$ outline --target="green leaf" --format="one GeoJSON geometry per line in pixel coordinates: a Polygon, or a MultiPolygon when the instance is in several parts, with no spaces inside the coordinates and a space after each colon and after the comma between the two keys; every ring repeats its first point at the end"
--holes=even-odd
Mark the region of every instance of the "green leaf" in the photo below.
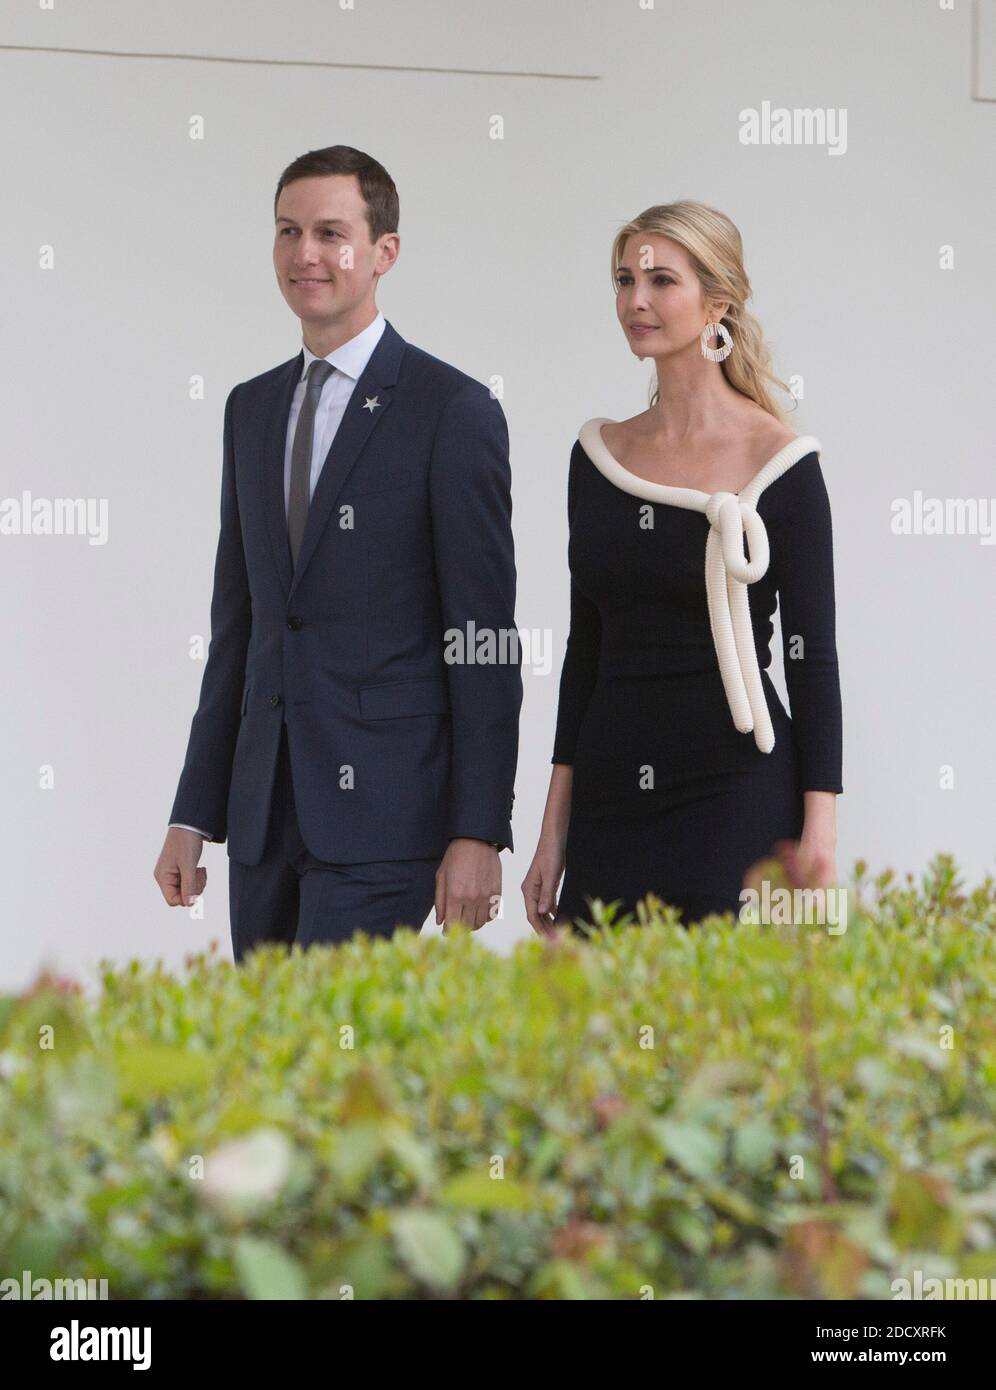
{"type": "Polygon", "coordinates": [[[127,1100],[141,1100],[204,1087],[210,1082],[214,1071],[214,1063],[208,1055],[161,1045],[147,1044],[139,1047],[118,1051],[115,1062],[121,1096],[127,1100]]]}
{"type": "Polygon", "coordinates": [[[514,1179],[506,1178],[492,1178],[481,1170],[463,1172],[450,1180],[440,1194],[440,1201],[447,1204],[482,1211],[509,1210],[526,1211],[535,1203],[535,1197],[530,1188],[514,1179]]]}
{"type": "Polygon", "coordinates": [[[336,1134],[331,1154],[331,1163],[333,1170],[348,1193],[357,1192],[379,1160],[384,1150],[385,1140],[382,1123],[357,1123],[341,1129],[336,1134]]]}
{"type": "Polygon", "coordinates": [[[435,1288],[446,1290],[456,1286],[466,1265],[466,1250],[450,1221],[440,1213],[428,1210],[409,1209],[393,1213],[391,1227],[398,1251],[405,1264],[417,1278],[435,1288]]]}
{"type": "Polygon", "coordinates": [[[716,1175],[721,1159],[721,1145],[717,1136],[700,1125],[688,1122],[659,1119],[652,1122],[652,1129],[664,1148],[667,1157],[671,1158],[691,1176],[699,1178],[708,1178],[716,1175]]]}
{"type": "Polygon", "coordinates": [[[738,1167],[752,1173],[761,1172],[769,1168],[774,1159],[777,1148],[777,1137],[769,1125],[763,1121],[752,1121],[738,1128],[734,1135],[734,1161],[738,1167]]]}
{"type": "Polygon", "coordinates": [[[920,1171],[901,1171],[896,1176],[893,1187],[891,1232],[896,1244],[902,1248],[944,1250],[954,1247],[960,1223],[957,1212],[952,1208],[952,1195],[947,1182],[936,1174],[920,1171]]]}
{"type": "Polygon", "coordinates": [[[234,1254],[235,1262],[243,1290],[248,1298],[260,1300],[303,1300],[308,1297],[305,1273],[300,1264],[273,1242],[246,1235],[237,1239],[234,1254]]]}
{"type": "Polygon", "coordinates": [[[423,1192],[429,1192],[436,1186],[436,1169],[433,1155],[429,1146],[418,1139],[408,1131],[397,1125],[391,1125],[387,1134],[387,1144],[399,1165],[413,1180],[423,1192]]]}

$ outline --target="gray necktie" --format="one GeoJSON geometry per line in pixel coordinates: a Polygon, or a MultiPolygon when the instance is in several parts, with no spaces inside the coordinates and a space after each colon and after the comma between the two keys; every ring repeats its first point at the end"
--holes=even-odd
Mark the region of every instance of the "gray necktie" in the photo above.
{"type": "Polygon", "coordinates": [[[308,370],[305,395],[298,418],[292,447],[291,470],[287,516],[289,540],[292,558],[295,568],[303,536],[310,502],[310,484],[315,414],[324,383],[336,368],[323,359],[314,359],[308,370]]]}

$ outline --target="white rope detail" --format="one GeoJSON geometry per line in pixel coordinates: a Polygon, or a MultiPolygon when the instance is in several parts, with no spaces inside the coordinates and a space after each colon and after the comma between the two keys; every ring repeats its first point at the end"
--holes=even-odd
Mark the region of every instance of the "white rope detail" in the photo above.
{"type": "Polygon", "coordinates": [[[802,457],[822,450],[818,440],[806,434],[790,441],[756,475],[739,494],[721,491],[711,494],[696,489],[660,484],[638,477],[614,458],[602,439],[601,425],[614,422],[599,416],[582,425],[578,437],[585,452],[606,479],[624,491],[648,501],[667,503],[704,513],[709,523],[705,554],[705,582],[710,627],[725,692],[735,728],[741,733],[753,732],[758,750],[769,754],[775,746],[775,737],[765,698],[750,616],[747,585],[758,581],[767,571],[770,557],[767,531],[755,505],[764,489],[802,457]],[[743,554],[743,535],[747,535],[748,559],[743,554]]]}

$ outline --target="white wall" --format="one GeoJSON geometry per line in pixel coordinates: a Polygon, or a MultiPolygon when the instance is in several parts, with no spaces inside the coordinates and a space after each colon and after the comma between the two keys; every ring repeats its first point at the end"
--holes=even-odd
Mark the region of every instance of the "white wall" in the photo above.
{"type": "Polygon", "coordinates": [[[83,536],[0,536],[2,586],[4,930],[0,985],[19,985],[43,962],[76,972],[103,956],[161,956],[171,965],[215,936],[228,955],[227,853],[209,845],[203,921],[165,906],[152,879],[203,670],[187,656],[191,633],[206,636],[217,528],[223,404],[230,386],[295,354],[301,332],[277,290],[270,259],[273,190],[281,169],[302,151],[341,141],[372,152],[394,176],[401,196],[402,258],[381,287],[380,306],[404,337],[484,380],[501,375],[512,438],[520,628],[552,628],[557,650],[550,675],[526,674],[515,819],[517,853],[505,862],[505,918],[483,935],[498,950],[528,931],[517,888],[531,856],[546,790],[567,609],[565,481],[576,429],[590,415],[629,416],[646,406],[650,367],[632,359],[614,317],[607,256],[617,225],[649,204],[691,196],[723,208],[741,227],[755,299],[782,377],[801,375],[806,391],[792,428],[818,436],[834,512],[845,747],[838,864],[920,870],[937,849],[954,851],[970,882],[994,868],[994,547],[971,535],[894,536],[890,522],[896,497],[993,498],[992,175],[996,106],[973,95],[973,13],[967,0],[878,0],[637,3],[474,4],[464,0],[358,0],[354,12],[312,0],[92,3],[84,8],[56,0],[50,9],[5,5],[0,26],[0,113],[6,138],[0,258],[4,274],[2,496],[107,498],[108,544],[91,546],[83,536]],[[847,149],[740,144],[740,110],[763,104],[847,110],[847,149]],[[192,375],[206,377],[206,400],[187,398],[192,375]],[[54,269],[39,269],[40,247],[54,247],[54,269]],[[188,138],[193,115],[204,117],[205,139],[188,138]],[[54,767],[54,789],[39,789],[41,766],[54,767]],[[504,140],[488,136],[494,114],[504,118],[504,140]],[[955,786],[941,790],[940,767],[951,764],[955,786]],[[944,245],[954,247],[954,268],[939,268],[944,245]]]}

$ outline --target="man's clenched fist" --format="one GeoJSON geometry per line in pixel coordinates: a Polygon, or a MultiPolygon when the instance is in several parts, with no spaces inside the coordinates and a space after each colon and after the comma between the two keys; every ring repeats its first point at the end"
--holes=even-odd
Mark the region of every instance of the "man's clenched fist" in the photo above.
{"type": "Polygon", "coordinates": [[[198,866],[204,837],[195,831],[177,827],[170,827],[154,871],[154,877],[160,888],[167,903],[172,906],[180,905],[189,906],[205,889],[207,877],[206,869],[198,866]]]}

